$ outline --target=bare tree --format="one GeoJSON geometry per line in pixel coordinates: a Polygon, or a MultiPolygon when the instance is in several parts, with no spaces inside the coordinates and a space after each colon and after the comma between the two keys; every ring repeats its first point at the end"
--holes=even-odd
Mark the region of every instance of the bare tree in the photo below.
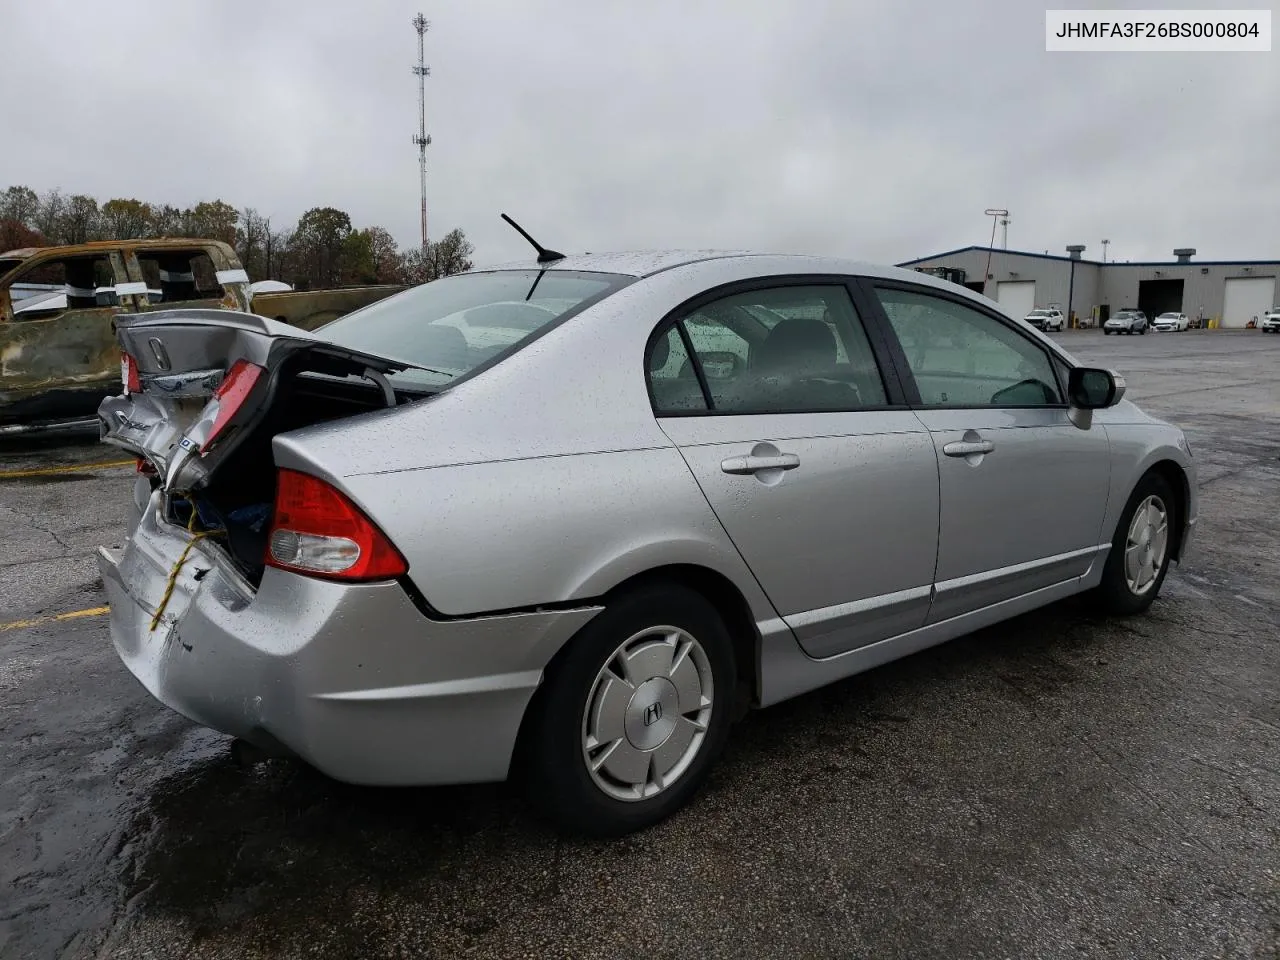
{"type": "Polygon", "coordinates": [[[236,233],[236,249],[239,260],[252,279],[257,280],[266,278],[269,273],[269,267],[266,263],[265,248],[270,225],[252,208],[246,208],[240,213],[236,233]]]}
{"type": "Polygon", "coordinates": [[[113,198],[102,205],[100,216],[103,229],[106,236],[111,239],[133,239],[145,236],[150,232],[152,220],[152,212],[149,205],[136,199],[113,198]]]}
{"type": "Polygon", "coordinates": [[[84,195],[75,195],[65,202],[65,208],[59,219],[60,225],[58,243],[79,244],[98,239],[102,236],[101,217],[97,202],[94,198],[84,195]]]}
{"type": "Polygon", "coordinates": [[[425,255],[417,248],[405,252],[401,257],[401,273],[405,282],[422,283],[469,270],[474,266],[470,256],[474,253],[474,247],[460,228],[455,228],[438,241],[429,242],[425,255]]]}
{"type": "Polygon", "coordinates": [[[26,186],[18,185],[9,187],[0,196],[0,219],[11,221],[30,227],[35,227],[40,200],[35,191],[26,186]]]}
{"type": "Polygon", "coordinates": [[[167,204],[152,208],[150,235],[157,238],[180,236],[182,232],[184,212],[175,206],[167,204]]]}
{"type": "Polygon", "coordinates": [[[55,243],[67,242],[61,236],[61,222],[66,205],[66,201],[59,190],[55,188],[44,193],[39,199],[37,210],[35,216],[34,228],[55,243]]]}

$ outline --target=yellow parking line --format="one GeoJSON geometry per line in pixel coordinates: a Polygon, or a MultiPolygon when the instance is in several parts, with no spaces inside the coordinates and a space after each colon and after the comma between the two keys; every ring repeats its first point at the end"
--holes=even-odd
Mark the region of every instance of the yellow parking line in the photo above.
{"type": "Polygon", "coordinates": [[[83,464],[27,470],[7,471],[0,471],[0,479],[48,476],[73,472],[128,466],[136,466],[136,460],[131,459],[83,464]]]}
{"type": "Polygon", "coordinates": [[[109,606],[102,606],[63,613],[51,616],[31,619],[14,621],[7,623],[0,624],[0,632],[34,627],[50,623],[103,615],[109,613],[109,606]]]}

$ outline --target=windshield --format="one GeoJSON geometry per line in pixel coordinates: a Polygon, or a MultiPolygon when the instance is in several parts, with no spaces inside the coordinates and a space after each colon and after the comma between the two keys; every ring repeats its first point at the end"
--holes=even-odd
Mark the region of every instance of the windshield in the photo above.
{"type": "Polygon", "coordinates": [[[1177,319],[1179,315],[1175,313],[1164,313],[1159,316],[1158,319],[1177,319]]]}
{"type": "Polygon", "coordinates": [[[1039,317],[1050,316],[1050,311],[1041,309],[1036,309],[1031,311],[1028,316],[1039,317]]]}
{"type": "Polygon", "coordinates": [[[317,329],[317,334],[332,343],[389,359],[405,361],[420,368],[393,375],[395,382],[407,386],[441,387],[513,353],[555,323],[587,307],[631,282],[633,278],[615,274],[560,271],[513,270],[460,274],[423,284],[354,312],[317,329]]]}

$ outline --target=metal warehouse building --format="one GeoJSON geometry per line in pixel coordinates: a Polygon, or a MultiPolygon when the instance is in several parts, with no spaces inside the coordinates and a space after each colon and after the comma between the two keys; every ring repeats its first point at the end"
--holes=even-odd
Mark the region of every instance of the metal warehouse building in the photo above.
{"type": "Polygon", "coordinates": [[[1020,318],[1035,307],[1057,306],[1067,313],[1069,286],[1072,290],[1070,310],[1087,322],[1099,307],[1109,314],[1126,307],[1141,309],[1151,317],[1168,310],[1219,322],[1222,327],[1245,327],[1277,303],[1276,277],[1280,272],[1280,261],[1194,261],[1195,249],[1175,249],[1175,260],[1167,262],[1099,262],[1080,258],[1079,252],[1061,256],[971,246],[898,264],[939,275],[996,299],[1007,312],[1020,318]],[[988,283],[983,291],[984,272],[988,283]]]}

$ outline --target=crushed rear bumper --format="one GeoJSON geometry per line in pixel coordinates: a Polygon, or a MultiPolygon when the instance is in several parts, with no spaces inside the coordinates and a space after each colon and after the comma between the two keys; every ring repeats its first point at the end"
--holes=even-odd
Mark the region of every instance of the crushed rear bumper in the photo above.
{"type": "Polygon", "coordinates": [[[599,608],[546,611],[442,621],[426,618],[397,582],[345,585],[268,568],[258,591],[243,580],[219,548],[203,540],[192,546],[155,630],[149,628],[173,568],[191,537],[183,530],[158,518],[154,496],[124,551],[99,550],[98,561],[109,600],[111,640],[125,665],[154,697],[194,722],[275,750],[282,746],[336,779],[361,784],[408,785],[491,781],[505,779],[523,715],[550,658],[599,608]]]}

